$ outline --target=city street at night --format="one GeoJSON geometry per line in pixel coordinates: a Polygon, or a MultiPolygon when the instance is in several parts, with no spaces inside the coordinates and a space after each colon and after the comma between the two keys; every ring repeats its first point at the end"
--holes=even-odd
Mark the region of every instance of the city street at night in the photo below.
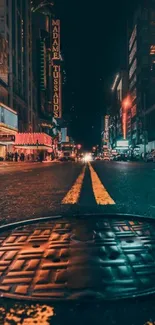
{"type": "Polygon", "coordinates": [[[43,217],[47,215],[69,214],[109,212],[133,214],[155,217],[155,205],[154,201],[155,193],[155,163],[133,162],[109,162],[97,161],[86,165],[82,163],[69,162],[67,163],[60,162],[46,163],[1,163],[0,168],[1,185],[0,202],[1,219],[0,220],[1,224],[11,222],[18,221],[35,217],[43,217]]]}
{"type": "Polygon", "coordinates": [[[1,228],[0,241],[0,288],[2,303],[0,307],[0,320],[8,319],[7,324],[22,324],[22,316],[29,322],[36,319],[40,325],[42,317],[50,324],[54,316],[57,321],[73,319],[75,324],[79,324],[79,316],[83,310],[82,305],[70,304],[75,301],[98,302],[91,311],[86,308],[85,312],[90,322],[98,315],[97,324],[101,324],[108,318],[110,324],[118,324],[137,325],[147,324],[148,320],[155,317],[153,302],[148,295],[155,292],[154,283],[155,278],[154,263],[155,248],[154,244],[155,224],[146,217],[155,217],[155,207],[154,203],[155,191],[155,164],[140,162],[113,162],[95,161],[86,163],[80,162],[56,162],[47,163],[1,162],[0,167],[1,188],[0,201],[1,218],[0,223],[1,228]],[[12,229],[6,225],[16,222],[12,229]],[[135,218],[134,215],[141,215],[144,219],[135,218]],[[60,302],[68,300],[69,304],[64,305],[60,302]],[[122,217],[119,213],[130,214],[122,217]],[[103,301],[106,312],[103,314],[103,301]],[[31,224],[26,222],[35,219],[31,224]],[[137,300],[127,300],[133,297],[137,300]]]}
{"type": "Polygon", "coordinates": [[[155,276],[154,259],[155,249],[154,245],[155,223],[146,217],[155,217],[155,207],[154,203],[155,189],[155,167],[154,163],[134,162],[109,162],[97,161],[85,164],[81,162],[25,163],[1,163],[0,168],[1,187],[0,206],[1,213],[0,256],[0,288],[2,303],[0,307],[0,320],[8,319],[7,324],[22,324],[22,317],[25,317],[30,325],[34,318],[41,324],[41,319],[48,320],[47,325],[55,317],[56,321],[64,319],[68,322],[70,318],[74,320],[75,325],[79,323],[79,315],[83,312],[82,301],[97,302],[92,309],[85,309],[86,317],[97,324],[103,324],[108,317],[109,324],[131,324],[136,325],[147,324],[148,320],[155,317],[153,302],[150,294],[154,294],[155,290],[154,284],[155,276]],[[133,217],[134,213],[146,218],[133,217]],[[69,304],[65,305],[60,302],[68,300],[69,304]],[[7,224],[17,222],[12,228],[7,224]],[[77,300],[80,304],[70,304],[77,300]],[[103,302],[106,311],[103,315],[103,302]],[[98,320],[95,321],[94,315],[98,315],[98,320]],[[118,214],[125,213],[130,214],[123,216],[118,214]],[[128,300],[128,299],[136,297],[136,300],[128,300]],[[30,219],[34,219],[29,225],[30,219]]]}
{"type": "Polygon", "coordinates": [[[123,325],[155,325],[155,0],[96,1],[92,4],[87,0],[0,0],[0,325],[123,325]]]}

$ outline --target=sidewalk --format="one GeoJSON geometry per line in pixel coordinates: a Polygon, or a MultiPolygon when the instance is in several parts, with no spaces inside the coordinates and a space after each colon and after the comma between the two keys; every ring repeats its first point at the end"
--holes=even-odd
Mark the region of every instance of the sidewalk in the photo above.
{"type": "MultiPolygon", "coordinates": [[[[13,161],[0,161],[0,166],[10,166],[17,165],[17,166],[21,165],[34,164],[34,163],[38,164],[41,162],[37,161],[17,161],[19,162],[13,161]]],[[[54,160],[50,161],[42,161],[42,163],[49,163],[60,162],[57,160],[54,160]]]]}

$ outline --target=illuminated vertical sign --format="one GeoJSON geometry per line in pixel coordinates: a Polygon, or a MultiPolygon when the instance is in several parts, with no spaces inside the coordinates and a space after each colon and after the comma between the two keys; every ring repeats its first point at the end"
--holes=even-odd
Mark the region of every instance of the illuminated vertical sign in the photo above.
{"type": "Polygon", "coordinates": [[[60,56],[60,20],[52,20],[52,67],[53,87],[53,112],[54,118],[61,118],[62,114],[61,103],[61,75],[60,56]]]}
{"type": "Polygon", "coordinates": [[[53,96],[53,110],[54,118],[61,118],[61,93],[60,76],[60,65],[53,65],[53,96]]]}
{"type": "Polygon", "coordinates": [[[123,135],[123,139],[126,139],[127,133],[127,112],[125,112],[127,111],[123,112],[122,117],[122,121],[123,135]]]}
{"type": "Polygon", "coordinates": [[[53,60],[59,60],[60,58],[60,20],[52,20],[52,51],[53,57],[52,55],[53,60]]]}
{"type": "Polygon", "coordinates": [[[41,40],[40,43],[40,86],[41,90],[45,90],[46,86],[46,72],[47,74],[46,67],[46,48],[44,40],[41,40]]]}
{"type": "Polygon", "coordinates": [[[109,140],[109,115],[106,115],[105,118],[104,133],[104,142],[107,142],[108,144],[109,140]]]}

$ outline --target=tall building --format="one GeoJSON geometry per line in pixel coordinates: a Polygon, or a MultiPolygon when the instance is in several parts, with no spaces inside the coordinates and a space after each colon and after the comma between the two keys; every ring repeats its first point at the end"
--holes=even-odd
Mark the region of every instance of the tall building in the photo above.
{"type": "Polygon", "coordinates": [[[45,131],[47,130],[47,126],[52,127],[52,84],[51,61],[51,47],[50,40],[51,36],[50,32],[48,28],[48,24],[50,17],[37,12],[32,13],[33,17],[32,22],[33,20],[33,58],[32,56],[33,62],[34,74],[37,86],[38,103],[38,107],[39,121],[40,130],[45,131]]]}
{"type": "Polygon", "coordinates": [[[155,130],[154,126],[155,122],[155,51],[155,1],[151,0],[143,1],[141,5],[135,13],[132,26],[129,31],[129,90],[132,103],[131,104],[131,109],[128,113],[128,136],[131,140],[132,145],[138,145],[143,148],[144,143],[148,143],[147,150],[150,150],[155,147],[155,130]]]}
{"type": "Polygon", "coordinates": [[[33,46],[33,58],[35,74],[35,79],[37,80],[38,88],[39,112],[39,124],[40,130],[54,136],[56,136],[58,130],[57,125],[61,124],[62,112],[62,88],[61,67],[62,59],[60,47],[60,20],[54,18],[54,10],[52,0],[51,2],[45,1],[39,3],[35,1],[33,1],[33,46]],[[36,57],[36,53],[38,54],[36,57]]]}
{"type": "Polygon", "coordinates": [[[0,42],[3,46],[3,61],[5,55],[5,64],[6,68],[1,79],[0,94],[0,101],[18,113],[18,125],[19,131],[27,131],[31,132],[37,128],[36,121],[37,113],[36,100],[33,101],[35,91],[34,90],[32,63],[32,43],[31,8],[31,0],[0,0],[0,36],[4,40],[0,42]]]}
{"type": "Polygon", "coordinates": [[[125,110],[124,112],[123,102],[127,95],[128,91],[128,75],[127,71],[123,70],[122,70],[115,76],[114,81],[111,88],[111,104],[109,108],[107,113],[110,115],[109,122],[109,140],[112,148],[115,147],[117,141],[122,139],[126,139],[127,137],[127,116],[125,110]]]}

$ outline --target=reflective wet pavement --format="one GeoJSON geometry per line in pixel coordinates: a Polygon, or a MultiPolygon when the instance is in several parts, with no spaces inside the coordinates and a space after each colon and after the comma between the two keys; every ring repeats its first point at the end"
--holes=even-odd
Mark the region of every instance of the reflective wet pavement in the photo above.
{"type": "Polygon", "coordinates": [[[155,318],[155,295],[150,293],[154,293],[155,282],[154,245],[154,222],[140,220],[133,224],[128,221],[123,224],[118,215],[113,223],[112,218],[106,217],[107,227],[103,222],[102,218],[97,218],[96,213],[130,213],[132,222],[132,216],[136,214],[155,217],[155,165],[139,163],[109,163],[97,162],[92,164],[94,171],[90,174],[90,168],[86,167],[83,182],[80,183],[78,178],[81,174],[84,165],[69,163],[34,165],[15,167],[0,169],[0,221],[1,225],[32,218],[43,218],[47,215],[61,214],[67,216],[63,219],[50,222],[50,227],[46,233],[48,222],[46,226],[38,220],[34,227],[29,225],[11,230],[0,232],[1,239],[0,270],[1,274],[0,279],[1,293],[0,306],[0,324],[65,324],[69,323],[80,324],[115,324],[138,325],[145,324],[149,319],[152,325],[155,318]],[[62,201],[72,190],[75,183],[80,194],[75,191],[77,199],[77,204],[62,204],[62,201]],[[88,215],[85,219],[78,217],[73,219],[74,214],[95,213],[92,217],[88,215]],[[107,194],[112,198],[115,204],[105,205],[105,201],[107,194]],[[52,285],[45,292],[45,284],[52,285]],[[10,243],[5,241],[11,237],[10,243]],[[40,231],[36,235],[35,230],[40,231]],[[90,302],[87,306],[86,301],[90,302]],[[123,299],[129,297],[132,299],[123,299]]]}
{"type": "Polygon", "coordinates": [[[34,217],[43,217],[47,215],[63,214],[67,212],[71,215],[77,213],[89,213],[102,212],[136,214],[155,217],[155,205],[154,201],[155,195],[155,164],[151,163],[149,164],[134,162],[136,163],[126,162],[110,162],[105,163],[101,161],[93,162],[91,170],[86,165],[84,178],[79,179],[83,169],[83,164],[79,163],[65,163],[39,164],[35,163],[31,164],[22,164],[8,167],[0,165],[0,225],[9,223],[34,217]],[[64,203],[65,198],[69,198],[64,203]],[[110,204],[106,205],[107,201],[110,204]]]}
{"type": "Polygon", "coordinates": [[[32,300],[49,300],[53,301],[70,300],[83,300],[85,301],[94,299],[103,300],[112,300],[132,297],[144,295],[155,292],[155,223],[128,219],[125,221],[118,217],[102,216],[94,216],[78,217],[80,216],[66,219],[50,220],[27,225],[8,230],[0,234],[0,289],[1,297],[7,297],[32,300]]]}

